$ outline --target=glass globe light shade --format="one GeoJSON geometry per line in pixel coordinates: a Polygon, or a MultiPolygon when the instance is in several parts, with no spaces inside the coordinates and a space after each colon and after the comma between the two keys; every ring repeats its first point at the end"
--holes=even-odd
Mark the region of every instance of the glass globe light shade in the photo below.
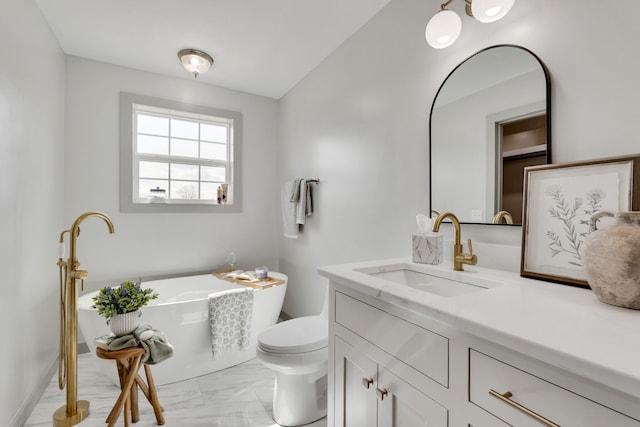
{"type": "Polygon", "coordinates": [[[471,8],[474,18],[481,22],[486,23],[494,22],[505,16],[511,9],[515,1],[516,0],[472,0],[471,4],[471,8]]]}
{"type": "Polygon", "coordinates": [[[426,27],[425,34],[426,40],[430,46],[437,49],[446,48],[455,42],[460,34],[462,26],[461,20],[458,14],[450,10],[441,10],[430,19],[426,27]]]}
{"type": "Polygon", "coordinates": [[[178,56],[184,68],[195,75],[196,79],[199,74],[205,73],[209,69],[213,63],[213,59],[211,56],[204,52],[193,49],[184,49],[178,52],[178,56]]]}

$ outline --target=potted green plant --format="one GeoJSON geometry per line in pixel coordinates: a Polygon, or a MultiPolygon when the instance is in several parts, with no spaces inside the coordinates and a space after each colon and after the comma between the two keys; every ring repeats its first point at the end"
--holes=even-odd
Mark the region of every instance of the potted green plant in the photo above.
{"type": "Polygon", "coordinates": [[[115,335],[120,336],[128,334],[134,331],[139,326],[140,308],[146,306],[150,301],[159,297],[151,288],[142,289],[140,281],[134,282],[128,280],[115,287],[105,287],[100,290],[96,296],[92,298],[99,315],[104,316],[110,328],[115,335]]]}

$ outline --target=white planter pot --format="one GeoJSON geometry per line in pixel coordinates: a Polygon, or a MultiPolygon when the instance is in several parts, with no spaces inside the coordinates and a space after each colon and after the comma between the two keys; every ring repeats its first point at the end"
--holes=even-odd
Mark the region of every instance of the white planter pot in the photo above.
{"type": "Polygon", "coordinates": [[[117,336],[121,336],[126,335],[131,333],[139,326],[140,322],[141,310],[136,310],[138,311],[121,314],[116,315],[110,319],[109,324],[111,331],[117,336]]]}

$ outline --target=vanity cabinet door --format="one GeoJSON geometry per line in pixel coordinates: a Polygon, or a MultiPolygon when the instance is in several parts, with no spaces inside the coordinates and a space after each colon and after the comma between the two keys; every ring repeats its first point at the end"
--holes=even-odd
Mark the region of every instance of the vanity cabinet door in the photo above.
{"type": "Polygon", "coordinates": [[[334,387],[335,427],[446,427],[448,418],[446,409],[419,391],[401,378],[386,369],[339,337],[335,335],[335,356],[334,361],[335,383],[334,387]]]}
{"type": "Polygon", "coordinates": [[[437,403],[400,378],[379,365],[378,370],[378,384],[376,388],[376,392],[378,399],[378,427],[446,427],[448,423],[448,414],[447,409],[437,403]]]}
{"type": "Polygon", "coordinates": [[[334,367],[335,377],[334,394],[335,416],[335,427],[375,427],[377,423],[377,402],[376,398],[377,366],[376,362],[372,360],[336,335],[335,340],[335,358],[334,367]]]}

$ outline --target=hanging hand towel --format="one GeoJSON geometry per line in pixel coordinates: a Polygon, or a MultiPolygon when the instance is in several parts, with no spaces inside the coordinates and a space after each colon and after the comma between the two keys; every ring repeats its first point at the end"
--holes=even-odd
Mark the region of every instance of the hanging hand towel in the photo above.
{"type": "Polygon", "coordinates": [[[241,288],[220,292],[209,295],[209,318],[213,357],[216,359],[220,358],[225,352],[237,350],[245,350],[249,344],[253,306],[254,288],[241,288]]]}
{"type": "Polygon", "coordinates": [[[306,195],[305,214],[308,218],[309,217],[313,214],[313,193],[312,193],[314,182],[312,181],[307,181],[306,186],[306,190],[305,197],[306,195]]]}
{"type": "Polygon", "coordinates": [[[292,193],[296,185],[296,181],[298,181],[298,190],[299,188],[299,180],[284,182],[281,193],[283,229],[284,236],[288,238],[297,239],[299,234],[299,227],[296,221],[296,209],[297,203],[291,202],[292,193]]]}
{"type": "Polygon", "coordinates": [[[292,187],[291,193],[290,202],[297,203],[300,199],[300,183],[301,179],[295,179],[293,185],[293,189],[292,187]]]}
{"type": "Polygon", "coordinates": [[[306,194],[307,188],[307,181],[304,179],[299,179],[299,198],[296,207],[296,223],[300,225],[304,225],[305,221],[306,212],[307,192],[306,194]]]}

